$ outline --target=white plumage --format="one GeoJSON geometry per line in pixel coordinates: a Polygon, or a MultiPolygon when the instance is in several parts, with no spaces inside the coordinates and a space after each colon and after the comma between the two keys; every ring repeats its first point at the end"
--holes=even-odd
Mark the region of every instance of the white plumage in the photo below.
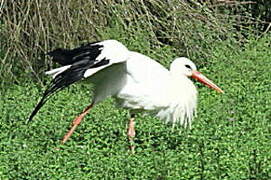
{"type": "MultiPolygon", "coordinates": [[[[55,91],[71,84],[81,79],[86,79],[94,85],[93,93],[94,95],[91,106],[82,113],[75,121],[80,122],[84,115],[81,115],[86,112],[94,105],[102,101],[106,98],[112,96],[115,98],[119,106],[138,111],[148,111],[165,121],[175,124],[180,124],[186,127],[191,125],[192,120],[195,113],[197,101],[197,90],[193,83],[188,77],[192,77],[212,88],[220,92],[224,92],[222,90],[200,73],[196,71],[196,67],[194,63],[185,57],[177,58],[172,62],[169,71],[156,61],[142,54],[128,50],[123,44],[115,40],[108,40],[94,43],[71,50],[58,49],[49,53],[55,61],[65,66],[46,72],[46,74],[52,75],[54,79],[52,83],[56,88],[47,94],[51,94],[55,91]]],[[[35,115],[38,110],[34,110],[35,113],[31,117],[35,115]]]]}
{"type": "MultiPolygon", "coordinates": [[[[151,112],[161,119],[167,122],[178,123],[185,126],[190,125],[196,105],[197,90],[191,81],[184,74],[174,71],[172,66],[170,71],[165,68],[157,62],[144,55],[134,52],[130,52],[130,56],[126,62],[127,68],[127,81],[116,95],[117,102],[123,107],[130,109],[146,110],[151,112]]],[[[185,58],[177,58],[174,62],[180,61],[181,66],[185,63],[193,64],[192,62],[185,58]]]]}

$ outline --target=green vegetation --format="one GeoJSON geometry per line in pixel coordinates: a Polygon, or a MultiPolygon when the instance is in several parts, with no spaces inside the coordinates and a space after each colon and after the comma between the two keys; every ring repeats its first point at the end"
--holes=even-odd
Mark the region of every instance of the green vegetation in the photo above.
{"type": "Polygon", "coordinates": [[[39,98],[41,91],[35,84],[30,83],[8,87],[1,105],[2,109],[1,124],[1,130],[0,175],[1,179],[138,179],[255,179],[267,180],[271,178],[270,130],[271,104],[270,74],[268,70],[271,66],[270,61],[270,36],[259,40],[251,40],[243,49],[236,49],[229,47],[227,42],[219,44],[213,51],[211,64],[200,70],[216,81],[225,91],[225,95],[221,95],[202,86],[199,87],[200,97],[198,116],[195,120],[191,130],[181,128],[174,130],[153,117],[140,115],[137,119],[136,153],[133,155],[129,153],[126,132],[127,115],[125,110],[116,109],[110,99],[94,108],[66,145],[60,145],[60,140],[67,130],[73,117],[79,113],[89,102],[89,87],[84,84],[78,84],[59,93],[50,100],[30,124],[25,124],[26,119],[39,98]]]}
{"type": "Polygon", "coordinates": [[[192,179],[267,180],[271,179],[271,126],[270,122],[271,112],[270,60],[271,36],[268,31],[270,27],[266,22],[270,22],[269,1],[257,0],[257,4],[231,5],[226,1],[203,3],[171,1],[129,1],[129,3],[118,3],[113,0],[106,0],[101,3],[81,0],[64,3],[40,0],[32,1],[11,1],[0,2],[1,25],[0,76],[0,105],[1,109],[0,122],[0,179],[184,179],[192,179]],[[136,140],[136,154],[130,154],[128,148],[129,143],[126,137],[126,131],[128,119],[126,110],[115,108],[113,100],[109,99],[94,108],[65,145],[60,145],[60,140],[67,131],[73,118],[83,110],[90,102],[91,92],[88,84],[78,83],[53,96],[40,111],[30,124],[25,123],[41,95],[44,88],[42,82],[46,84],[49,80],[42,72],[56,66],[43,54],[57,47],[73,47],[84,42],[110,38],[117,39],[124,43],[129,49],[138,51],[156,59],[167,67],[175,56],[187,56],[198,64],[198,69],[220,86],[226,93],[221,95],[197,83],[199,93],[198,116],[193,120],[192,129],[174,128],[148,115],[139,114],[136,120],[137,135],[136,140]]]}

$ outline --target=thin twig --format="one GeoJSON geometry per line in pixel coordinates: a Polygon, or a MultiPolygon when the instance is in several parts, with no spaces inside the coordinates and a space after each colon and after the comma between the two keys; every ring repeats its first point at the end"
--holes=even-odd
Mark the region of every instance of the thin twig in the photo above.
{"type": "Polygon", "coordinates": [[[271,21],[263,33],[264,34],[265,34],[270,30],[271,26],[271,21]]]}

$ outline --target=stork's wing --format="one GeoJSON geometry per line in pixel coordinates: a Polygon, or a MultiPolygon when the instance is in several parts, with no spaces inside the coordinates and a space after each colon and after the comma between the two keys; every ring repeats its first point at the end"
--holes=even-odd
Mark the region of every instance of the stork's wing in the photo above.
{"type": "Polygon", "coordinates": [[[30,116],[29,121],[33,119],[33,118],[39,110],[45,103],[49,99],[51,95],[76,82],[84,78],[88,77],[97,72],[113,64],[123,62],[128,59],[128,49],[123,45],[119,42],[115,40],[108,40],[104,41],[91,43],[81,46],[81,47],[69,50],[67,49],[57,49],[47,54],[53,58],[52,60],[64,66],[47,72],[45,73],[53,76],[53,79],[44,93],[42,98],[37,105],[30,116]]]}

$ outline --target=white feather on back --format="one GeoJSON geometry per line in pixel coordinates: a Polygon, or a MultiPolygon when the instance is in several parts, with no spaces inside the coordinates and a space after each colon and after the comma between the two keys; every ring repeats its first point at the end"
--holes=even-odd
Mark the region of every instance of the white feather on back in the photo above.
{"type": "Polygon", "coordinates": [[[84,76],[85,78],[90,76],[99,71],[113,64],[117,63],[124,62],[128,59],[129,53],[128,49],[121,43],[115,40],[107,40],[97,43],[98,44],[103,46],[102,49],[101,54],[95,59],[98,61],[105,59],[109,60],[109,64],[97,68],[89,69],[84,73],[84,76]]]}

